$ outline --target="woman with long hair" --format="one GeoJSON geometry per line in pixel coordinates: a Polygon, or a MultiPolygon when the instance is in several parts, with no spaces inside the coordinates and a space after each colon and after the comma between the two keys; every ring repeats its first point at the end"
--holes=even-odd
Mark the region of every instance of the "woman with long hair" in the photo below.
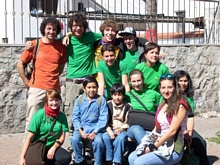
{"type": "Polygon", "coordinates": [[[186,129],[187,119],[187,112],[189,109],[187,102],[183,98],[177,87],[177,84],[175,78],[172,74],[166,74],[161,76],[159,82],[159,86],[160,92],[163,97],[163,101],[159,106],[156,113],[155,120],[156,125],[152,132],[152,133],[159,134],[160,138],[154,142],[151,143],[146,146],[142,155],[138,155],[136,150],[129,155],[129,165],[153,165],[157,164],[166,165],[171,165],[176,163],[180,161],[182,157],[183,153],[184,133],[186,129]],[[163,153],[158,155],[160,146],[165,146],[165,144],[168,151],[168,156],[164,157],[163,153]]]}
{"type": "Polygon", "coordinates": [[[187,138],[187,142],[190,146],[194,153],[198,156],[199,156],[200,161],[200,165],[205,165],[209,164],[209,162],[207,156],[206,146],[206,142],[194,129],[194,115],[195,105],[193,97],[194,96],[194,92],[192,80],[190,76],[186,71],[182,70],[179,70],[174,73],[175,78],[178,83],[178,86],[180,90],[186,98],[189,105],[190,105],[191,111],[193,113],[189,113],[188,117],[187,126],[187,132],[186,132],[188,136],[186,136],[187,138]]]}

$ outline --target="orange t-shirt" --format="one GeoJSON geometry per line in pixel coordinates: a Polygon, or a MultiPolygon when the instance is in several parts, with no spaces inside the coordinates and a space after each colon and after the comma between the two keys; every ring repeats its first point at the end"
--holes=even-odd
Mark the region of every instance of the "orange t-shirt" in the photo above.
{"type": "MultiPolygon", "coordinates": [[[[59,71],[60,65],[64,65],[67,61],[66,48],[64,45],[62,45],[60,41],[54,40],[54,42],[50,43],[43,43],[41,38],[39,41],[39,45],[38,52],[36,56],[35,69],[32,74],[31,78],[29,82],[29,86],[46,90],[54,88],[60,90],[59,73],[59,71]]],[[[34,50],[30,51],[26,50],[25,49],[20,58],[24,63],[26,63],[31,60],[33,59],[34,54],[34,50]]],[[[36,43],[36,40],[35,40],[31,42],[35,47],[36,43]]]]}

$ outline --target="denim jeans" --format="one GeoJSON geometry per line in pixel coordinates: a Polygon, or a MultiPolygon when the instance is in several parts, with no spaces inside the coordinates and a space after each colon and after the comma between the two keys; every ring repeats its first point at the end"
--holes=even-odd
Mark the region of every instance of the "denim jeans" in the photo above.
{"type": "Polygon", "coordinates": [[[133,139],[131,140],[136,140],[136,141],[139,145],[141,142],[141,140],[145,135],[147,131],[144,130],[141,126],[137,125],[134,125],[130,127],[127,132],[129,138],[133,139]]]}
{"type": "Polygon", "coordinates": [[[128,158],[129,162],[130,165],[172,165],[178,163],[181,159],[183,155],[183,150],[180,154],[174,151],[173,152],[171,155],[170,159],[168,160],[165,159],[156,155],[154,152],[150,152],[146,154],[144,154],[138,157],[136,153],[136,151],[133,151],[129,156],[128,158]]]}
{"type": "Polygon", "coordinates": [[[118,136],[116,136],[114,140],[112,140],[107,132],[106,131],[103,135],[103,139],[106,149],[106,160],[109,161],[113,160],[114,163],[121,163],[122,161],[122,157],[124,153],[125,148],[125,144],[127,140],[127,135],[126,131],[122,131],[118,136]]]}
{"type": "MultiPolygon", "coordinates": [[[[92,145],[94,154],[94,158],[95,160],[94,165],[102,165],[102,157],[104,149],[104,145],[102,139],[102,133],[98,133],[95,137],[93,141],[92,140],[92,145]]],[[[82,152],[82,138],[79,132],[80,131],[74,131],[73,134],[72,138],[70,140],[72,146],[74,151],[75,157],[75,162],[78,163],[82,162],[84,158],[83,159],[82,152]]]]}

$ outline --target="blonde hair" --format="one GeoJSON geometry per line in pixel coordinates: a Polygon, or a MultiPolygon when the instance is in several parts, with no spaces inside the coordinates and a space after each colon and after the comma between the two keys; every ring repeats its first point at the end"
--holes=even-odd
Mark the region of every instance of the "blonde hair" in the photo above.
{"type": "Polygon", "coordinates": [[[47,104],[49,98],[54,98],[58,99],[62,101],[61,94],[60,96],[60,91],[59,91],[56,89],[51,89],[47,90],[45,98],[45,104],[47,104]]]}

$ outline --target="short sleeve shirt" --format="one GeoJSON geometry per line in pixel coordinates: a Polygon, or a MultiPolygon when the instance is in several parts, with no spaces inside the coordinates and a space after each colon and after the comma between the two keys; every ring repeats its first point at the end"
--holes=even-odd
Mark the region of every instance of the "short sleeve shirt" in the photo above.
{"type": "Polygon", "coordinates": [[[90,75],[95,74],[96,72],[94,57],[94,44],[97,40],[101,39],[102,35],[97,33],[89,32],[85,32],[81,38],[76,38],[73,36],[70,37],[70,43],[68,47],[67,46],[68,63],[67,74],[67,78],[81,78],[90,75]]]}
{"type": "Polygon", "coordinates": [[[155,91],[159,92],[159,83],[160,77],[164,74],[168,74],[169,72],[169,70],[167,66],[159,62],[158,61],[154,67],[148,67],[145,62],[143,62],[139,64],[134,68],[141,70],[144,76],[144,83],[146,86],[146,88],[155,90],[155,91]]]}
{"type": "MultiPolygon", "coordinates": [[[[148,111],[152,112],[156,112],[156,108],[155,110],[156,105],[158,105],[160,100],[161,95],[157,92],[153,90],[149,89],[146,89],[142,91],[138,92],[133,89],[132,88],[132,93],[145,105],[148,110],[148,111]]],[[[145,108],[129,93],[131,92],[126,92],[125,100],[131,104],[132,108],[132,109],[137,110],[144,110],[145,112],[145,108]]]]}
{"type": "MultiPolygon", "coordinates": [[[[44,138],[48,133],[50,129],[53,122],[53,118],[46,116],[44,108],[43,108],[39,110],[33,115],[33,116],[30,123],[29,130],[29,131],[34,133],[35,135],[33,142],[40,139],[44,138]]],[[[68,127],[66,115],[64,113],[60,112],[59,116],[57,117],[56,122],[53,129],[54,136],[49,136],[46,145],[47,147],[51,147],[59,137],[60,136],[62,132],[68,132],[68,127]]]]}
{"type": "Polygon", "coordinates": [[[113,84],[118,83],[122,83],[122,75],[128,74],[127,65],[122,62],[118,61],[120,60],[115,60],[114,65],[110,67],[111,66],[108,66],[104,60],[100,60],[98,64],[97,71],[104,74],[105,83],[107,92],[107,97],[110,98],[111,98],[110,94],[110,90],[113,84]]]}
{"type": "Polygon", "coordinates": [[[135,70],[135,68],[138,63],[138,56],[139,58],[138,50],[134,51],[131,51],[133,52],[127,51],[125,53],[125,57],[122,61],[126,64],[130,64],[128,65],[127,66],[129,74],[134,68],[135,70]]]}

